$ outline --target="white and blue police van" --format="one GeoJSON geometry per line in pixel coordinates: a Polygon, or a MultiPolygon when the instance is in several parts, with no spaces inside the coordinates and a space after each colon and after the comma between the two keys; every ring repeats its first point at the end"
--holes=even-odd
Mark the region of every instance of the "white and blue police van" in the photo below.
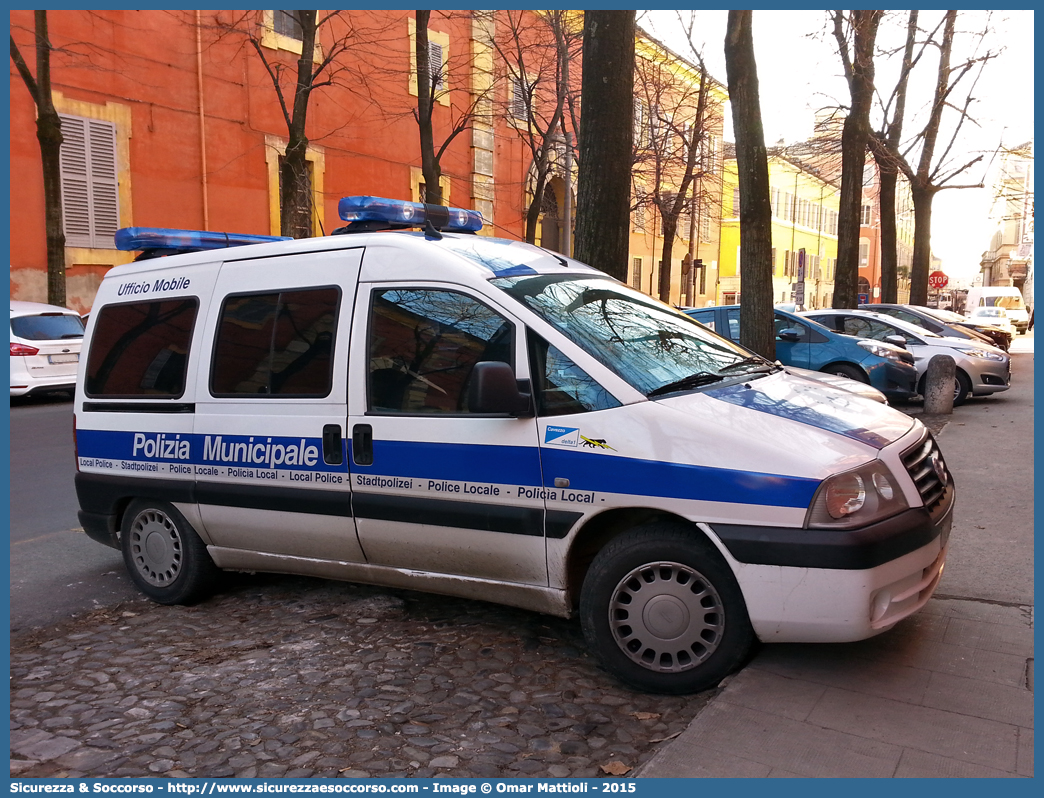
{"type": "Polygon", "coordinates": [[[196,602],[213,590],[222,570],[299,574],[487,600],[563,617],[579,616],[587,641],[609,671],[638,689],[675,693],[707,689],[742,664],[754,642],[853,642],[885,631],[927,603],[943,571],[955,491],[937,443],[921,423],[883,405],[795,376],[588,265],[525,243],[480,236],[477,212],[369,197],[347,197],[338,208],[347,225],[328,237],[299,240],[140,228],[119,231],[118,247],[141,252],[136,261],[110,270],[100,286],[85,335],[75,400],[79,518],[89,537],[121,550],[131,578],[146,595],[163,604],[196,602]]]}

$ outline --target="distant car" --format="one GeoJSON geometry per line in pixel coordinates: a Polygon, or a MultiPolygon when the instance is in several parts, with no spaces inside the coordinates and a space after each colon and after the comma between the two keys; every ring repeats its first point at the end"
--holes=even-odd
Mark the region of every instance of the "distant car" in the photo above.
{"type": "Polygon", "coordinates": [[[1016,329],[1005,308],[1001,307],[977,307],[972,309],[969,316],[969,320],[975,322],[988,323],[998,327],[1014,335],[1016,329]]]}
{"type": "Polygon", "coordinates": [[[10,396],[16,396],[74,390],[84,329],[84,324],[76,312],[61,307],[31,302],[11,301],[10,396]]]}
{"type": "Polygon", "coordinates": [[[971,396],[982,396],[1006,390],[1010,387],[1010,356],[998,348],[964,339],[943,337],[910,323],[881,314],[860,310],[835,309],[808,312],[808,317],[825,325],[838,333],[884,341],[897,341],[902,339],[914,357],[919,376],[918,391],[923,397],[926,371],[931,358],[938,354],[945,354],[954,358],[956,365],[954,404],[961,405],[971,396]]]}
{"type": "MultiPolygon", "coordinates": [[[[773,311],[776,334],[776,357],[782,364],[852,379],[874,387],[891,399],[906,399],[916,395],[917,370],[914,366],[914,357],[902,348],[885,342],[868,340],[858,341],[832,331],[806,318],[777,308],[773,311]]],[[[740,309],[738,305],[685,310],[688,315],[736,343],[740,341],[740,309]]]]}
{"type": "MultiPolygon", "coordinates": [[[[859,305],[859,309],[891,316],[926,329],[940,336],[958,338],[998,345],[1007,352],[1007,346],[1001,346],[998,341],[984,332],[975,329],[976,325],[960,317],[965,324],[959,325],[943,320],[936,314],[940,312],[916,305],[890,304],[859,305]]],[[[1010,346],[1011,335],[1007,335],[1007,341],[1010,346]]],[[[1003,334],[997,337],[1003,339],[1003,334]]]]}
{"type": "Polygon", "coordinates": [[[924,309],[950,326],[971,330],[989,339],[996,346],[1008,352],[1014,336],[1014,331],[1002,329],[1001,328],[980,320],[973,321],[960,314],[948,310],[924,309]]]}

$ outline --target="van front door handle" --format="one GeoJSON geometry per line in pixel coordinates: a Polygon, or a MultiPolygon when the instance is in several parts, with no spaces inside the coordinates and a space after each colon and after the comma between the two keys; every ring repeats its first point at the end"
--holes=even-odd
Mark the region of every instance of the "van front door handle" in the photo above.
{"type": "Polygon", "coordinates": [[[373,439],[372,426],[368,424],[358,424],[353,427],[352,438],[352,459],[355,464],[361,466],[367,466],[373,464],[373,439]]]}
{"type": "Polygon", "coordinates": [[[332,465],[340,465],[343,461],[342,431],[340,425],[336,424],[328,424],[323,427],[322,439],[323,459],[325,464],[332,465]]]}

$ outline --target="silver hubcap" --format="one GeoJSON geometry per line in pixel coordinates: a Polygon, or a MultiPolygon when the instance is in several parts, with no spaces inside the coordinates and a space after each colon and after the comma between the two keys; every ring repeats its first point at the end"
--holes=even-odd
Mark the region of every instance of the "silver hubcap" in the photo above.
{"type": "Polygon", "coordinates": [[[683,564],[672,562],[657,562],[643,565],[627,574],[614,589],[609,608],[610,627],[618,645],[629,658],[643,667],[657,672],[674,673],[694,668],[710,657],[720,644],[725,624],[725,615],[721,598],[710,582],[699,572],[683,564]]]}
{"type": "Polygon", "coordinates": [[[164,512],[154,509],[149,509],[139,514],[134,520],[129,533],[130,549],[134,563],[139,573],[149,584],[159,587],[169,586],[181,572],[183,557],[183,552],[181,535],[172,519],[164,512]]]}

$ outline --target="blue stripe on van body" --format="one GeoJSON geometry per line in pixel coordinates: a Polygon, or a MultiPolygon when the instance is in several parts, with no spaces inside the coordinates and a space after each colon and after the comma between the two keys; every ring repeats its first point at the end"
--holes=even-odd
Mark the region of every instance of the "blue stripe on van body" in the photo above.
{"type": "Polygon", "coordinates": [[[770,396],[763,391],[741,383],[720,387],[714,387],[704,391],[703,394],[727,403],[794,421],[848,437],[878,449],[882,449],[890,442],[889,438],[873,430],[852,426],[852,416],[843,417],[840,411],[835,408],[833,413],[823,412],[815,406],[805,405],[770,396]]]}
{"type": "Polygon", "coordinates": [[[816,479],[631,458],[545,447],[542,451],[544,468],[551,485],[556,477],[569,478],[571,490],[610,492],[643,496],[799,508],[807,508],[820,482],[816,479]]]}
{"type": "MultiPolygon", "coordinates": [[[[807,507],[820,481],[813,479],[632,458],[556,448],[375,440],[373,466],[351,466],[351,473],[378,476],[512,484],[534,488],[541,487],[541,458],[548,491],[556,477],[569,478],[571,490],[608,492],[628,495],[800,508],[807,507]]],[[[164,441],[190,441],[189,458],[146,457],[141,450],[133,454],[135,432],[80,429],[76,432],[80,457],[159,463],[163,462],[203,465],[271,467],[261,462],[221,461],[202,458],[205,435],[189,433],[164,433],[164,441]]],[[[245,442],[252,436],[255,444],[300,445],[301,438],[266,436],[223,435],[223,444],[245,442]]],[[[325,465],[320,454],[314,466],[278,464],[277,469],[343,472],[347,465],[325,465]]],[[[304,438],[305,444],[321,452],[321,439],[304,438]]],[[[158,439],[159,433],[145,433],[149,439],[158,439]]]]}
{"type": "Polygon", "coordinates": [[[540,455],[538,447],[438,443],[374,439],[373,444],[374,451],[373,466],[351,465],[351,472],[357,474],[425,479],[513,484],[531,487],[541,487],[540,455]]]}

